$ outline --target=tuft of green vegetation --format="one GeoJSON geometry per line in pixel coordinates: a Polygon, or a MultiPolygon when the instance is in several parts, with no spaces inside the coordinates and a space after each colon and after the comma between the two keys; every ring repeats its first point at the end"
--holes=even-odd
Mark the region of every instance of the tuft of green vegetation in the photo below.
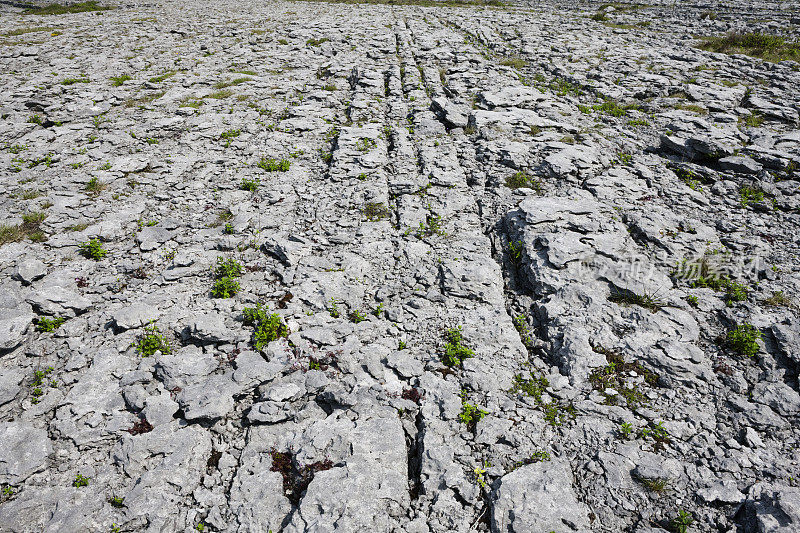
{"type": "Polygon", "coordinates": [[[151,356],[158,351],[163,354],[167,355],[172,353],[172,349],[170,344],[164,335],[160,333],[159,329],[154,324],[145,328],[144,333],[140,336],[138,341],[134,344],[136,351],[143,357],[147,357],[151,356]]]}
{"type": "Polygon", "coordinates": [[[654,313],[667,305],[655,295],[646,293],[638,294],[632,291],[626,290],[614,289],[608,299],[612,302],[623,305],[637,305],[647,309],[654,313]]]}
{"type": "Polygon", "coordinates": [[[258,179],[253,179],[243,178],[240,187],[243,190],[254,192],[259,188],[260,182],[258,179]]]}
{"type": "Polygon", "coordinates": [[[670,529],[675,533],[687,533],[689,527],[694,521],[694,520],[691,514],[683,510],[679,510],[676,517],[670,521],[670,529]]]}
{"type": "Polygon", "coordinates": [[[510,56],[512,57],[507,57],[501,60],[500,64],[504,66],[508,66],[517,69],[522,69],[528,66],[528,62],[524,59],[518,56],[510,56]]]}
{"type": "Polygon", "coordinates": [[[357,324],[366,320],[367,318],[365,314],[357,309],[353,309],[348,315],[350,321],[357,324]]]}
{"type": "Polygon", "coordinates": [[[211,298],[230,298],[236,295],[241,288],[239,283],[236,279],[229,277],[223,277],[216,280],[213,285],[211,291],[211,298]]]}
{"type": "Polygon", "coordinates": [[[122,497],[113,496],[109,498],[108,502],[115,508],[120,508],[124,507],[124,498],[122,497]]]}
{"type": "Polygon", "coordinates": [[[226,277],[239,277],[243,274],[244,270],[241,264],[233,258],[225,259],[222,257],[217,257],[217,262],[213,272],[216,279],[220,279],[226,277]]]}
{"type": "Polygon", "coordinates": [[[652,492],[660,493],[665,491],[668,484],[668,480],[663,478],[651,478],[637,477],[637,480],[645,487],[652,492]]]}
{"type": "Polygon", "coordinates": [[[291,165],[291,160],[286,159],[277,160],[273,158],[262,158],[257,165],[258,167],[268,172],[285,172],[289,170],[291,165]]]}
{"type": "Polygon", "coordinates": [[[744,54],[773,62],[778,62],[788,60],[800,61],[800,41],[791,41],[781,36],[754,32],[748,33],[739,33],[734,32],[721,36],[704,37],[698,47],[704,50],[720,53],[735,54],[744,54]]]}
{"type": "Polygon", "coordinates": [[[85,187],[86,191],[93,196],[97,196],[104,190],[107,188],[107,184],[103,182],[97,177],[92,177],[87,183],[85,187]]]}
{"type": "Polygon", "coordinates": [[[764,122],[764,117],[760,113],[754,112],[749,115],[742,117],[740,117],[738,123],[744,126],[755,128],[762,126],[764,122]]]}
{"type": "Polygon", "coordinates": [[[378,221],[385,218],[389,217],[389,211],[387,207],[382,203],[376,202],[368,202],[361,211],[368,221],[378,221]]]}
{"type": "Polygon", "coordinates": [[[505,182],[507,187],[513,189],[528,188],[533,190],[540,195],[543,191],[543,189],[541,181],[534,177],[523,171],[519,171],[507,177],[505,182]]]}
{"type": "Polygon", "coordinates": [[[461,366],[464,360],[468,358],[474,357],[475,354],[473,350],[464,344],[461,325],[456,328],[451,328],[446,330],[444,336],[446,343],[444,347],[444,352],[442,356],[442,360],[445,365],[449,367],[461,366]]]}
{"type": "Polygon", "coordinates": [[[36,242],[40,242],[46,238],[41,230],[41,224],[45,219],[47,215],[41,212],[31,212],[22,215],[23,223],[16,225],[10,225],[0,224],[0,245],[12,242],[18,242],[26,238],[28,238],[36,242]]]}
{"type": "Polygon", "coordinates": [[[330,41],[330,39],[325,37],[320,39],[313,38],[306,41],[306,45],[315,47],[320,45],[326,42],[330,41]]]}
{"type": "Polygon", "coordinates": [[[107,255],[107,250],[103,248],[101,241],[95,238],[94,238],[79,245],[79,250],[82,255],[87,258],[99,261],[107,255]]]}
{"type": "Polygon", "coordinates": [[[92,0],[90,1],[82,2],[66,5],[56,4],[52,4],[42,7],[34,7],[27,10],[22,14],[29,15],[56,15],[109,10],[114,8],[111,6],[106,6],[98,5],[96,1],[92,0]]]}
{"type": "Polygon", "coordinates": [[[548,380],[543,376],[534,376],[532,373],[530,378],[524,378],[522,374],[516,374],[513,379],[513,384],[510,392],[515,393],[521,393],[534,398],[537,404],[541,405],[543,401],[542,396],[546,389],[550,385],[548,380]]]}
{"type": "Polygon", "coordinates": [[[72,485],[77,488],[85,487],[89,485],[89,478],[84,476],[78,473],[73,481],[72,485]]]}
{"type": "Polygon", "coordinates": [[[759,351],[757,340],[761,338],[762,334],[755,326],[745,323],[734,327],[727,333],[726,342],[727,346],[736,354],[750,357],[754,357],[759,351]]]}
{"type": "Polygon", "coordinates": [[[460,421],[466,425],[469,430],[474,430],[476,424],[488,413],[476,405],[471,404],[467,402],[466,391],[462,391],[462,409],[458,417],[460,421]]]}
{"type": "Polygon", "coordinates": [[[61,317],[55,317],[51,319],[46,317],[41,317],[37,319],[36,326],[37,331],[44,332],[51,332],[59,328],[66,320],[65,318],[61,317]]]}
{"type": "Polygon", "coordinates": [[[783,292],[785,291],[775,291],[773,295],[765,299],[761,302],[765,305],[775,307],[784,307],[791,308],[795,307],[794,301],[783,292]]]}
{"type": "Polygon", "coordinates": [[[90,81],[88,78],[84,77],[80,78],[66,78],[60,82],[62,86],[63,85],[67,86],[79,83],[89,83],[90,81]]]}
{"type": "Polygon", "coordinates": [[[639,106],[636,104],[630,104],[621,106],[615,101],[611,99],[606,99],[603,103],[594,105],[593,104],[592,109],[599,111],[614,117],[619,118],[627,115],[628,111],[633,110],[638,110],[639,106]]]}
{"type": "Polygon", "coordinates": [[[283,324],[280,316],[276,313],[268,314],[266,310],[260,303],[254,308],[245,308],[243,311],[243,318],[246,325],[254,326],[253,341],[254,346],[257,350],[261,350],[271,342],[279,338],[288,336],[289,332],[287,326],[283,324]]]}
{"type": "Polygon", "coordinates": [[[742,185],[739,189],[740,199],[740,204],[743,208],[753,203],[757,203],[763,201],[765,193],[760,189],[751,187],[746,185],[742,185]]]}
{"type": "Polygon", "coordinates": [[[120,76],[112,77],[110,79],[111,81],[113,86],[119,86],[123,85],[125,81],[132,79],[133,78],[129,75],[125,74],[120,76]]]}

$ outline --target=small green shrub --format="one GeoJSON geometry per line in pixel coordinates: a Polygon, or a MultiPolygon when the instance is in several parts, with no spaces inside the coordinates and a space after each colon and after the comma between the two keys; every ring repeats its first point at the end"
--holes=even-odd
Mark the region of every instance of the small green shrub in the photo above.
{"type": "Polygon", "coordinates": [[[765,192],[762,190],[744,185],[739,188],[740,200],[740,204],[743,208],[753,203],[757,203],[763,201],[765,192]]]}
{"type": "Polygon", "coordinates": [[[522,374],[516,374],[513,379],[513,384],[510,392],[515,393],[521,393],[534,398],[537,404],[542,404],[542,395],[550,385],[548,379],[542,376],[537,377],[532,375],[530,378],[524,378],[522,374]]]}
{"type": "Polygon", "coordinates": [[[463,344],[463,339],[461,327],[447,329],[444,335],[446,342],[442,359],[443,363],[449,367],[461,366],[464,360],[475,355],[474,351],[470,348],[463,344]]]}
{"type": "Polygon", "coordinates": [[[670,522],[670,528],[676,533],[687,533],[688,528],[694,521],[694,520],[691,514],[683,510],[679,510],[676,517],[670,522]]]}
{"type": "Polygon", "coordinates": [[[244,178],[241,183],[240,188],[247,191],[254,192],[257,190],[260,185],[260,181],[257,179],[250,179],[244,178]]]}
{"type": "Polygon", "coordinates": [[[74,487],[78,488],[85,487],[89,485],[89,478],[84,476],[80,474],[77,474],[72,484],[74,487]]]}
{"type": "Polygon", "coordinates": [[[531,189],[540,194],[543,192],[543,187],[541,181],[523,171],[519,171],[506,178],[506,186],[512,189],[525,188],[531,189]]]}
{"type": "Polygon", "coordinates": [[[475,405],[471,404],[466,401],[466,395],[462,395],[462,409],[458,417],[461,422],[467,425],[468,429],[472,430],[478,422],[488,413],[482,409],[475,405]]]}
{"type": "Polygon", "coordinates": [[[39,317],[36,324],[36,329],[41,332],[51,332],[59,328],[66,320],[65,318],[61,317],[55,317],[51,319],[44,317],[39,317]]]}
{"type": "Polygon", "coordinates": [[[148,357],[159,351],[163,354],[167,355],[172,353],[172,348],[165,336],[161,334],[157,326],[153,325],[145,328],[144,333],[140,336],[138,341],[134,345],[137,353],[144,357],[148,357]]]}
{"type": "Polygon", "coordinates": [[[232,278],[239,277],[243,274],[244,270],[241,264],[233,258],[225,259],[222,257],[217,257],[217,262],[214,271],[214,277],[217,279],[228,277],[232,278]]]}
{"type": "Polygon", "coordinates": [[[107,256],[108,252],[102,245],[101,241],[95,238],[94,238],[79,245],[80,252],[84,257],[98,261],[107,256]]]}
{"type": "Polygon", "coordinates": [[[367,318],[365,314],[360,311],[356,309],[349,313],[349,317],[352,323],[359,323],[366,320],[367,318]]]}
{"type": "Polygon", "coordinates": [[[126,75],[122,75],[110,78],[111,81],[113,86],[119,86],[123,85],[125,81],[132,79],[133,78],[129,75],[125,74],[126,75]]]}
{"type": "Polygon", "coordinates": [[[362,213],[368,221],[378,221],[388,217],[390,213],[386,206],[382,203],[376,202],[370,202],[366,204],[362,210],[362,213]]]}
{"type": "Polygon", "coordinates": [[[243,318],[246,325],[254,326],[253,343],[255,348],[260,350],[268,345],[269,343],[282,337],[287,337],[289,333],[287,326],[283,323],[281,317],[276,313],[268,314],[266,309],[261,306],[261,304],[257,304],[256,308],[245,308],[243,311],[243,318]]]}
{"type": "Polygon", "coordinates": [[[268,172],[285,172],[289,170],[291,165],[291,160],[286,159],[277,160],[273,158],[262,158],[257,165],[260,168],[268,172]]]}
{"type": "Polygon", "coordinates": [[[762,337],[762,333],[754,326],[750,324],[744,324],[736,326],[727,333],[726,341],[729,348],[734,352],[740,355],[752,357],[758,353],[759,349],[757,341],[762,337]]]}
{"type": "Polygon", "coordinates": [[[229,277],[223,277],[216,280],[211,289],[211,298],[230,298],[236,295],[241,288],[240,284],[236,279],[229,277]]]}

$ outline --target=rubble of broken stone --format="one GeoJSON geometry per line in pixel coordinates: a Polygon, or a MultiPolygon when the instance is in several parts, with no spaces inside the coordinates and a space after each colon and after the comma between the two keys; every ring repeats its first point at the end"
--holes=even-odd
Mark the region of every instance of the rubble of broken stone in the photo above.
{"type": "Polygon", "coordinates": [[[4,211],[0,262],[0,529],[11,531],[470,531],[680,531],[680,516],[691,517],[687,531],[788,533],[800,528],[799,366],[800,64],[702,51],[692,37],[734,31],[796,32],[796,3],[756,2],[729,7],[666,1],[638,7],[550,1],[504,6],[203,2],[130,3],[111,10],[39,17],[7,5],[0,21],[0,202],[4,211]],[[286,330],[259,347],[245,310],[261,304],[286,330]],[[242,265],[233,297],[212,298],[219,257],[242,265]],[[728,335],[742,324],[757,330],[753,357],[735,353],[728,335]],[[155,331],[166,343],[145,356],[139,343],[155,331]],[[94,238],[107,253],[95,261],[81,247],[94,238]],[[288,170],[270,170],[269,159],[288,163],[288,170]],[[464,358],[448,367],[448,348],[464,358]]]}

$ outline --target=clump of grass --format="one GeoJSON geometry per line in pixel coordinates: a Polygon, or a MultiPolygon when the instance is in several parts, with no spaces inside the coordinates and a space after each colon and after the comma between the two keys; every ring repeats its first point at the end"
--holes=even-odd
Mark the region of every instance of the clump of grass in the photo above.
{"type": "Polygon", "coordinates": [[[459,327],[447,329],[444,335],[446,342],[444,349],[444,353],[442,356],[442,360],[445,365],[449,367],[461,366],[464,360],[475,356],[474,350],[465,345],[460,325],[459,327]]]}
{"type": "Polygon", "coordinates": [[[765,192],[762,190],[745,185],[743,185],[739,188],[740,200],[740,204],[743,208],[753,203],[757,203],[763,201],[765,192]]]}
{"type": "Polygon", "coordinates": [[[330,41],[330,39],[325,37],[320,39],[313,38],[306,41],[306,45],[315,47],[320,45],[326,42],[330,41]]]}
{"type": "Polygon", "coordinates": [[[762,333],[754,326],[750,324],[743,324],[736,326],[727,333],[726,340],[726,344],[734,353],[745,356],[754,357],[759,351],[757,340],[762,337],[762,333]]]}
{"type": "Polygon", "coordinates": [[[512,189],[525,188],[531,189],[540,194],[542,193],[543,189],[541,181],[534,177],[523,171],[519,171],[507,177],[505,182],[507,187],[512,189]]]}
{"type": "Polygon", "coordinates": [[[775,307],[787,307],[789,308],[794,307],[794,302],[790,297],[786,296],[783,291],[778,291],[773,293],[773,295],[765,299],[761,302],[765,305],[775,307]]]}
{"type": "Polygon", "coordinates": [[[119,86],[123,85],[125,81],[132,79],[133,78],[129,75],[125,74],[123,75],[112,77],[110,79],[111,81],[113,86],[119,86]]]}
{"type": "Polygon", "coordinates": [[[637,480],[647,489],[652,492],[660,493],[665,491],[668,484],[668,480],[663,478],[651,478],[637,477],[637,480]]]}
{"type": "Polygon", "coordinates": [[[107,184],[103,182],[96,176],[90,179],[87,183],[85,187],[86,191],[93,196],[97,196],[104,190],[107,188],[107,184]]]}
{"type": "Polygon", "coordinates": [[[261,304],[257,304],[256,308],[245,308],[243,311],[243,318],[246,325],[254,326],[253,341],[254,347],[259,350],[268,345],[269,343],[282,337],[287,337],[289,333],[287,326],[283,323],[280,316],[276,313],[268,314],[266,309],[261,306],[261,304]]]}
{"type": "Polygon", "coordinates": [[[370,202],[366,204],[362,210],[362,213],[368,221],[378,221],[389,216],[389,211],[386,206],[382,203],[376,202],[370,202]]]}
{"type": "Polygon", "coordinates": [[[601,103],[591,107],[595,110],[599,111],[614,117],[619,118],[627,115],[628,110],[637,110],[640,108],[635,104],[631,104],[620,106],[615,100],[608,99],[601,103]]]}
{"type": "Polygon", "coordinates": [[[773,62],[788,60],[800,61],[800,41],[790,41],[781,36],[754,32],[748,33],[739,33],[734,32],[721,36],[704,37],[699,45],[701,49],[718,53],[743,54],[773,62]]]}
{"type": "Polygon", "coordinates": [[[99,6],[95,0],[66,5],[56,4],[50,4],[44,7],[32,8],[25,11],[24,14],[29,15],[55,15],[109,10],[114,8],[110,6],[99,6]]]}
{"type": "Polygon", "coordinates": [[[38,242],[44,240],[44,235],[41,230],[41,224],[45,219],[47,215],[41,212],[31,212],[22,215],[23,223],[16,225],[10,225],[0,224],[0,245],[12,242],[18,242],[26,238],[33,240],[38,242]]]}
{"type": "Polygon", "coordinates": [[[172,348],[169,342],[163,334],[162,335],[156,325],[151,325],[145,329],[143,334],[140,336],[138,341],[134,344],[137,353],[144,357],[149,357],[157,352],[167,355],[172,353],[172,348]]]}
{"type": "Polygon", "coordinates": [[[83,77],[84,78],[66,78],[60,82],[62,86],[63,85],[67,86],[79,83],[88,83],[91,81],[87,78],[83,77]]]}
{"type": "Polygon", "coordinates": [[[542,376],[532,376],[529,378],[524,378],[522,374],[516,374],[513,380],[513,384],[510,392],[517,393],[521,393],[534,398],[537,404],[542,404],[542,395],[549,386],[549,380],[542,376]]]}
{"type": "Polygon", "coordinates": [[[632,291],[615,289],[609,297],[609,301],[624,305],[636,305],[648,309],[654,313],[667,305],[655,295],[647,293],[639,294],[632,291]]]}
{"type": "Polygon", "coordinates": [[[507,57],[501,60],[500,63],[501,65],[511,67],[517,69],[521,69],[525,68],[528,64],[526,60],[518,56],[510,56],[512,57],[507,57]]]}
{"type": "Polygon", "coordinates": [[[94,238],[79,245],[79,251],[84,257],[98,261],[107,256],[108,252],[102,245],[101,241],[95,238],[94,238]]]}
{"type": "Polygon", "coordinates": [[[740,117],[739,124],[749,127],[756,128],[762,126],[764,122],[764,118],[761,114],[757,113],[752,113],[744,117],[740,117]]]}
{"type": "Polygon", "coordinates": [[[262,158],[257,165],[258,167],[268,172],[285,172],[289,170],[292,162],[286,159],[277,160],[273,158],[262,158]]]}
{"type": "Polygon", "coordinates": [[[207,96],[208,98],[215,99],[224,99],[230,97],[233,93],[231,90],[227,89],[217,91],[213,92],[207,96]]]}

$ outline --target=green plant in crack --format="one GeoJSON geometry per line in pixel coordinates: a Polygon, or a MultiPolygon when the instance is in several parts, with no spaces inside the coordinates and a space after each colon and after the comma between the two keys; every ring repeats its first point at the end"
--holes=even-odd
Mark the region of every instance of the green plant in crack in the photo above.
{"type": "Polygon", "coordinates": [[[516,374],[513,379],[513,383],[510,392],[523,394],[533,398],[538,405],[542,405],[543,402],[542,395],[550,385],[549,380],[542,375],[537,376],[532,374],[526,379],[523,374],[516,374]]]}
{"type": "Polygon", "coordinates": [[[41,317],[37,319],[36,326],[37,331],[44,332],[51,332],[59,328],[66,320],[65,318],[61,317],[55,317],[51,319],[46,317],[41,317]]]}
{"type": "Polygon", "coordinates": [[[629,290],[614,289],[608,299],[612,302],[624,305],[636,305],[649,310],[654,313],[667,305],[664,302],[653,293],[646,292],[639,294],[629,290]]]}
{"type": "Polygon", "coordinates": [[[242,275],[244,270],[241,264],[233,258],[226,259],[218,256],[216,265],[213,270],[213,274],[216,280],[213,285],[211,291],[212,298],[229,298],[234,296],[240,291],[240,283],[235,279],[242,275]]]}
{"type": "Polygon", "coordinates": [[[81,474],[76,474],[76,476],[74,480],[73,481],[72,485],[77,488],[85,487],[89,485],[89,478],[84,476],[81,474]]]}
{"type": "Polygon", "coordinates": [[[670,528],[673,532],[678,533],[687,533],[689,527],[694,521],[694,520],[691,514],[681,509],[677,512],[677,516],[670,521],[670,528]]]}
{"type": "Polygon", "coordinates": [[[124,497],[113,496],[109,498],[108,502],[115,508],[120,508],[124,507],[124,497]]]}
{"type": "Polygon", "coordinates": [[[444,336],[446,342],[444,346],[444,352],[442,355],[442,361],[446,366],[451,367],[461,366],[464,360],[468,358],[474,357],[475,353],[473,350],[464,344],[461,325],[455,328],[450,328],[445,331],[444,336]]]}
{"type": "Polygon", "coordinates": [[[253,340],[253,344],[256,349],[260,350],[275,340],[282,337],[287,337],[289,333],[287,326],[283,323],[281,317],[277,313],[269,314],[261,304],[257,304],[256,307],[251,307],[243,309],[243,320],[246,325],[254,327],[253,340]]]}
{"type": "Polygon", "coordinates": [[[385,218],[389,217],[389,211],[386,206],[382,203],[378,202],[368,202],[362,209],[361,211],[368,221],[378,221],[385,218]]]}
{"type": "MultiPolygon", "coordinates": [[[[49,366],[42,370],[35,370],[33,379],[31,383],[32,390],[31,391],[31,401],[33,404],[37,404],[41,401],[41,397],[45,394],[43,388],[46,386],[46,380],[54,370],[53,366],[49,366]]],[[[57,382],[53,378],[47,383],[51,387],[57,387],[57,382]]]]}
{"type": "Polygon", "coordinates": [[[540,195],[543,191],[543,187],[541,181],[524,171],[519,171],[507,177],[505,182],[507,187],[512,189],[527,188],[533,190],[540,195]]]}
{"type": "Polygon", "coordinates": [[[634,429],[632,423],[624,422],[620,424],[619,431],[623,438],[628,439],[633,435],[634,429]]]}
{"type": "Polygon", "coordinates": [[[360,311],[356,309],[354,309],[348,315],[351,322],[356,323],[356,324],[365,321],[367,318],[365,314],[360,311]]]}
{"type": "Polygon", "coordinates": [[[98,261],[107,256],[108,252],[103,246],[101,242],[97,238],[93,238],[79,245],[79,251],[84,257],[98,261]]]}
{"type": "Polygon", "coordinates": [[[661,493],[665,491],[668,484],[668,480],[664,478],[648,478],[637,476],[636,479],[646,488],[652,492],[661,493]]]}
{"type": "Polygon", "coordinates": [[[763,190],[745,185],[742,185],[739,189],[740,200],[740,204],[743,208],[755,203],[763,201],[765,194],[763,190]]]}
{"type": "Polygon", "coordinates": [[[112,85],[117,87],[123,85],[125,81],[131,80],[133,78],[129,75],[125,74],[124,75],[116,76],[110,78],[112,85]]]}
{"type": "Polygon", "coordinates": [[[522,265],[523,254],[524,250],[524,243],[520,240],[513,241],[509,241],[508,246],[508,253],[509,259],[514,267],[517,269],[522,265]]]}
{"type": "Polygon", "coordinates": [[[97,196],[104,190],[107,188],[107,184],[103,182],[96,176],[90,179],[87,183],[85,187],[86,192],[93,196],[97,196]]]}
{"type": "Polygon", "coordinates": [[[552,401],[543,405],[544,414],[544,418],[547,423],[554,427],[563,425],[568,420],[575,417],[576,413],[574,406],[570,404],[561,405],[555,401],[552,401]]]}
{"type": "Polygon", "coordinates": [[[285,159],[277,160],[273,158],[262,158],[257,165],[259,169],[260,168],[268,172],[285,172],[289,170],[291,165],[291,160],[285,159]]]}
{"type": "Polygon", "coordinates": [[[255,192],[259,188],[260,184],[260,180],[254,179],[243,178],[240,187],[243,190],[251,192],[255,192]]]}
{"type": "Polygon", "coordinates": [[[163,334],[162,335],[155,324],[144,328],[144,332],[140,335],[138,341],[134,342],[135,351],[143,357],[147,357],[151,356],[157,352],[167,355],[172,353],[172,348],[169,342],[163,334]]]}
{"type": "Polygon", "coordinates": [[[754,325],[745,323],[734,327],[727,334],[726,339],[726,343],[730,350],[739,355],[753,357],[759,352],[759,346],[757,342],[763,335],[754,325]]]}
{"type": "Polygon", "coordinates": [[[488,414],[488,412],[475,405],[468,403],[467,398],[466,391],[462,391],[461,395],[462,397],[462,408],[458,417],[460,422],[464,423],[470,431],[474,430],[476,424],[488,414]]]}
{"type": "Polygon", "coordinates": [[[330,303],[327,308],[328,311],[331,317],[336,318],[340,318],[341,314],[338,308],[339,301],[335,298],[331,298],[330,303]]]}

